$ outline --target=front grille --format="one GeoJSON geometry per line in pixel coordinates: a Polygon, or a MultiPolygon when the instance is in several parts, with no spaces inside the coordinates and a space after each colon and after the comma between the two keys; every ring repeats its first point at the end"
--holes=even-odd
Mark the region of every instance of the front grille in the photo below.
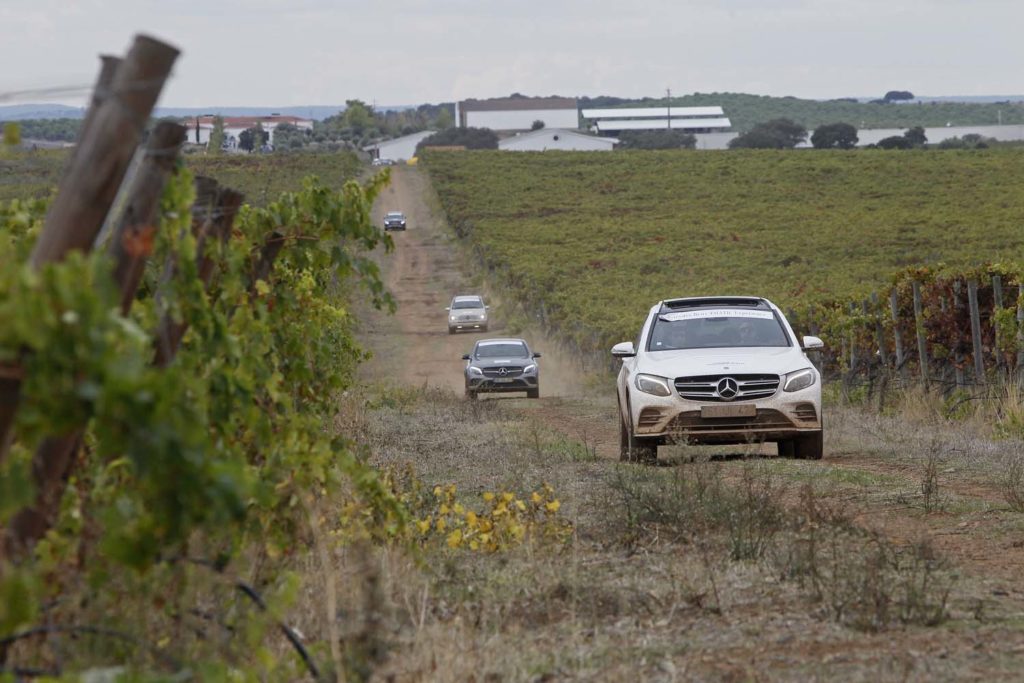
{"type": "Polygon", "coordinates": [[[683,434],[709,434],[725,432],[747,432],[754,434],[758,432],[783,429],[794,429],[794,425],[781,412],[770,409],[758,409],[756,417],[710,418],[702,418],[700,411],[690,411],[681,413],[674,418],[669,426],[669,430],[683,434]]]}
{"type": "Polygon", "coordinates": [[[713,402],[721,402],[726,400],[718,395],[718,384],[722,379],[729,378],[734,379],[738,385],[738,392],[735,398],[727,400],[737,401],[750,400],[769,397],[775,394],[780,384],[780,376],[772,374],[721,374],[697,376],[680,377],[675,380],[675,386],[680,396],[685,399],[713,402]]]}
{"type": "Polygon", "coordinates": [[[459,322],[460,321],[473,321],[477,319],[477,315],[462,315],[458,317],[459,322]]]}
{"type": "Polygon", "coordinates": [[[482,368],[484,375],[491,378],[502,377],[517,377],[522,373],[523,367],[521,366],[497,366],[493,367],[486,367],[482,368]],[[506,374],[500,374],[503,369],[506,374]]]}
{"type": "Polygon", "coordinates": [[[810,403],[801,403],[796,406],[794,412],[798,420],[813,422],[817,420],[817,413],[814,404],[810,403]]]}

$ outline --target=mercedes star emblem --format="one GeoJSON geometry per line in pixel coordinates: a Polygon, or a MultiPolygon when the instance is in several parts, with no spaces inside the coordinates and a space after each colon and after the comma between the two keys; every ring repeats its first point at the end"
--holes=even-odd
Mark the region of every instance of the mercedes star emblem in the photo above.
{"type": "Polygon", "coordinates": [[[718,396],[724,400],[731,400],[735,398],[739,392],[738,382],[729,376],[720,380],[717,385],[717,390],[718,396]]]}
{"type": "Polygon", "coordinates": [[[498,370],[498,374],[502,376],[504,376],[508,374],[508,370],[504,367],[503,367],[498,370]]]}

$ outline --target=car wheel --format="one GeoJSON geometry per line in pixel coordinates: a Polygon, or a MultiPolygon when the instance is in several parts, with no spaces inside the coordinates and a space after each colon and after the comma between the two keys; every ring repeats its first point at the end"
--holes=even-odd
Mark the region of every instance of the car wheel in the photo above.
{"type": "Polygon", "coordinates": [[[471,400],[477,400],[477,392],[474,391],[466,387],[465,391],[465,395],[466,399],[471,400]]]}
{"type": "Polygon", "coordinates": [[[527,393],[527,398],[532,399],[539,399],[539,387],[534,389],[528,389],[526,393],[527,393]]]}
{"type": "Polygon", "coordinates": [[[636,437],[628,425],[629,417],[620,415],[620,462],[654,463],[657,459],[657,442],[653,439],[644,439],[636,437]]]}
{"type": "Polygon", "coordinates": [[[456,330],[452,328],[448,328],[448,331],[449,335],[454,335],[456,332],[456,330]]]}
{"type": "Polygon", "coordinates": [[[794,451],[793,455],[797,458],[802,459],[820,460],[823,456],[823,431],[819,431],[809,434],[800,436],[793,440],[794,451]]]}
{"type": "Polygon", "coordinates": [[[790,439],[777,441],[778,455],[782,457],[793,457],[795,448],[794,444],[794,440],[790,439]]]}

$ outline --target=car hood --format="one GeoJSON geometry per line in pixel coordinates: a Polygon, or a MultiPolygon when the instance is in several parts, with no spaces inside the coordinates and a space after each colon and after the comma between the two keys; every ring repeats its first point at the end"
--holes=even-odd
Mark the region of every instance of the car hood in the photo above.
{"type": "Polygon", "coordinates": [[[671,378],[675,377],[733,373],[737,374],[760,373],[780,375],[811,366],[810,362],[799,347],[757,347],[753,348],[727,348],[695,349],[647,352],[638,357],[637,371],[671,378]]]}

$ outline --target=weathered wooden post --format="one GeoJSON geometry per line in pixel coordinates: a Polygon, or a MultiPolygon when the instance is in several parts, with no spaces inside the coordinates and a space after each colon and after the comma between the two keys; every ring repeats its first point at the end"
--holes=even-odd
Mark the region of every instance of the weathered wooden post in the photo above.
{"type": "Polygon", "coordinates": [[[1016,310],[1016,314],[1017,328],[1016,333],[1017,349],[1015,373],[1019,376],[1024,368],[1024,282],[1019,286],[1016,310]]]}
{"type": "Polygon", "coordinates": [[[953,301],[952,301],[954,320],[956,320],[955,332],[956,336],[955,342],[954,361],[955,382],[958,389],[962,389],[966,383],[965,375],[963,367],[964,363],[963,354],[961,350],[959,323],[961,312],[963,307],[961,297],[961,282],[958,280],[954,280],[953,285],[953,301]]]}
{"type": "MultiPolygon", "coordinates": [[[[90,249],[112,203],[158,96],[179,53],[177,49],[149,37],[137,36],[125,59],[119,65],[113,60],[104,60],[98,85],[100,97],[94,92],[95,113],[88,115],[88,136],[81,139],[58,189],[30,258],[33,267],[40,268],[47,263],[62,260],[69,251],[90,249]],[[109,94],[101,85],[103,79],[110,77],[109,94]]],[[[20,379],[7,371],[7,379],[0,379],[0,462],[10,447],[12,421],[20,402],[20,379]]]]}
{"type": "MultiPolygon", "coordinates": [[[[870,299],[870,306],[871,314],[875,322],[876,341],[879,352],[879,357],[883,367],[888,368],[889,363],[887,346],[885,340],[884,329],[880,312],[878,293],[872,292],[870,299]]],[[[866,300],[863,305],[868,308],[868,303],[866,300]]]]}
{"type": "Polygon", "coordinates": [[[975,382],[981,384],[985,384],[985,373],[981,331],[980,314],[978,300],[978,283],[971,279],[968,283],[968,301],[971,326],[973,357],[974,362],[975,382]]]}
{"type": "Polygon", "coordinates": [[[1000,339],[1000,332],[998,322],[998,315],[1003,307],[1003,294],[1000,274],[992,276],[993,300],[993,308],[992,323],[994,330],[994,336],[995,342],[993,351],[997,370],[997,374],[1000,379],[1004,379],[1005,361],[1001,348],[1005,340],[1000,339]]]}
{"type": "Polygon", "coordinates": [[[928,359],[926,338],[924,326],[922,298],[920,288],[920,284],[916,281],[912,281],[912,288],[913,304],[915,320],[915,329],[917,341],[920,371],[922,382],[926,391],[928,390],[929,376],[929,363],[928,359]]]}
{"type": "Polygon", "coordinates": [[[893,326],[894,336],[895,358],[896,366],[900,374],[901,378],[906,379],[906,374],[904,365],[905,361],[902,339],[902,335],[899,324],[898,292],[894,286],[890,294],[890,310],[893,326]]]}

